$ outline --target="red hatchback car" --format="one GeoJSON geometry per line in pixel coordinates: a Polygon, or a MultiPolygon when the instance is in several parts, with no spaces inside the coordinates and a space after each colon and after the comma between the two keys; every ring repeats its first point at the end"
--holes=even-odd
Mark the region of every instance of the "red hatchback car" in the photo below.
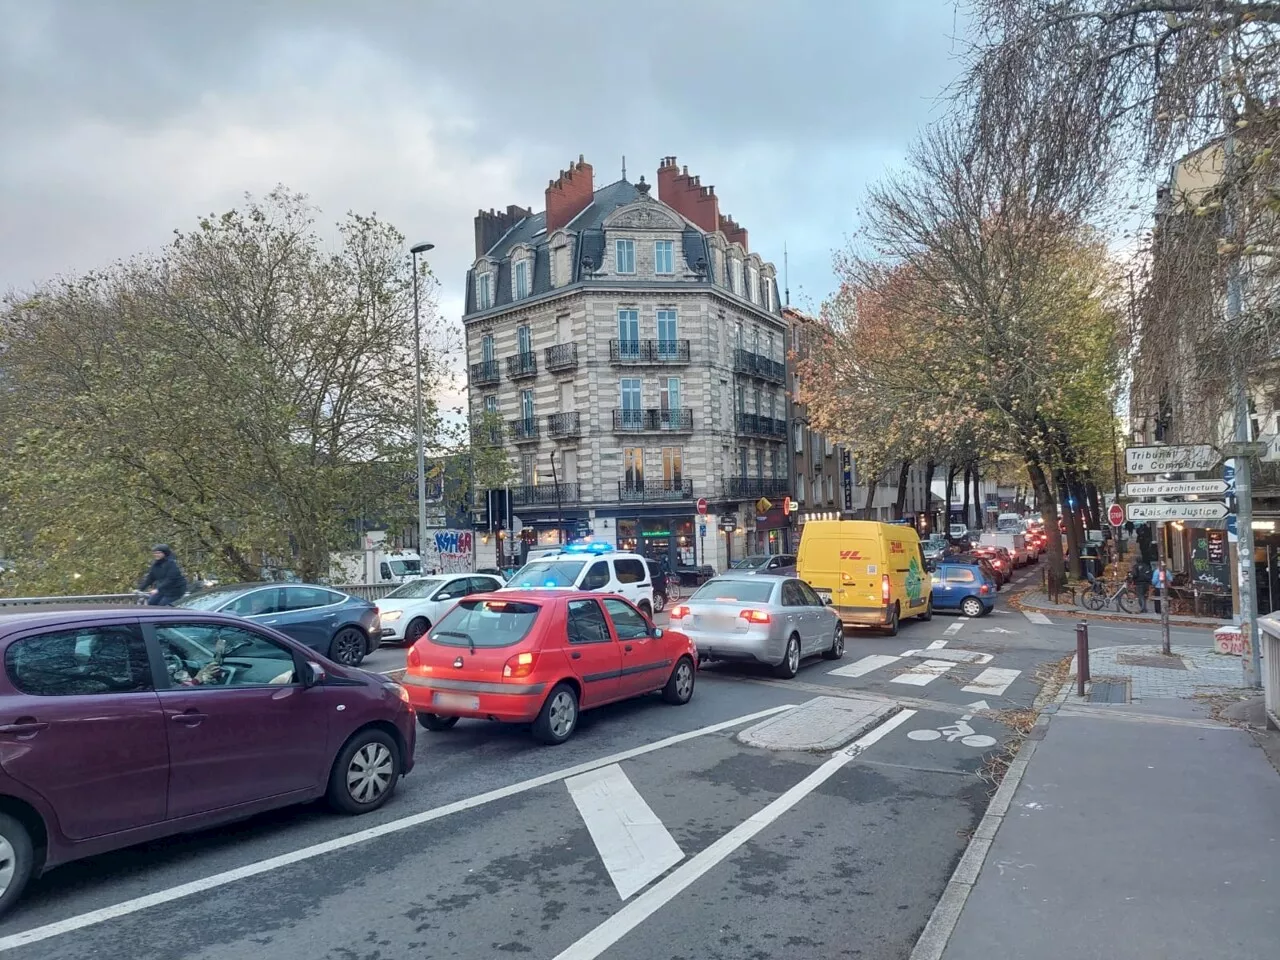
{"type": "Polygon", "coordinates": [[[410,649],[402,682],[424,728],[445,731],[463,717],[532,724],[535,738],[547,744],[561,744],[573,734],[581,711],[619,700],[660,691],[668,703],[685,704],[692,697],[697,666],[696,648],[684,633],[656,628],[634,605],[617,596],[555,590],[519,590],[477,595],[462,600],[410,649]]]}
{"type": "Polygon", "coordinates": [[[0,614],[0,913],[13,904],[32,875],[62,863],[168,835],[199,829],[324,796],[340,811],[354,814],[379,809],[413,765],[416,729],[403,687],[379,676],[333,663],[279,633],[237,617],[171,607],[0,614]]]}

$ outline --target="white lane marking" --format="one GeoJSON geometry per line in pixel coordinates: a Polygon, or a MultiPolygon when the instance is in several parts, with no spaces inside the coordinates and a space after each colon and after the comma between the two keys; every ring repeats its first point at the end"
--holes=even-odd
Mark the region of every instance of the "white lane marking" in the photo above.
{"type": "Polygon", "coordinates": [[[984,698],[967,705],[968,709],[975,713],[989,710],[990,706],[984,698]]]}
{"type": "Polygon", "coordinates": [[[989,667],[981,672],[969,685],[962,687],[963,692],[993,695],[997,696],[1002,695],[1011,684],[1020,674],[1021,670],[989,667]]]}
{"type": "Polygon", "coordinates": [[[875,670],[893,663],[900,659],[896,656],[886,655],[869,655],[851,664],[829,671],[828,675],[844,676],[854,678],[863,676],[875,670]]]}
{"type": "Polygon", "coordinates": [[[620,897],[626,900],[683,859],[684,852],[617,763],[566,780],[565,784],[592,838],[620,897]]]}
{"type": "Polygon", "coordinates": [[[983,630],[984,633],[1012,635],[1016,632],[1000,627],[996,627],[983,630]]]}
{"type": "Polygon", "coordinates": [[[901,657],[929,657],[931,653],[934,659],[949,661],[955,663],[961,663],[982,665],[991,662],[993,655],[980,652],[954,649],[934,650],[936,651],[912,650],[903,653],[901,657]]]}
{"type": "Polygon", "coordinates": [[[910,670],[893,678],[890,682],[911,685],[924,686],[943,675],[955,665],[952,661],[932,660],[925,660],[910,670]]]}
{"type": "Polygon", "coordinates": [[[556,956],[553,960],[594,960],[742,846],[782,816],[861,753],[916,714],[914,710],[901,711],[832,757],[780,796],[696,855],[556,956]]]}
{"type": "Polygon", "coordinates": [[[48,939],[187,897],[404,830],[599,768],[647,754],[679,743],[739,726],[794,708],[794,703],[767,709],[676,735],[645,745],[529,779],[359,831],[177,886],[0,938],[0,952],[48,939]]]}
{"type": "MultiPolygon", "coordinates": [[[[938,650],[943,648],[947,645],[948,641],[947,639],[940,639],[934,641],[928,645],[927,650],[938,650]]],[[[947,633],[952,634],[959,629],[959,624],[953,624],[952,626],[947,628],[947,633]],[[954,626],[955,630],[952,629],[954,626]]]]}
{"type": "Polygon", "coordinates": [[[1034,611],[1023,611],[1026,618],[1030,621],[1037,624],[1048,625],[1052,623],[1045,614],[1034,611]]]}
{"type": "Polygon", "coordinates": [[[971,618],[967,616],[961,615],[958,618],[959,621],[964,622],[968,622],[971,618]]]}
{"type": "Polygon", "coordinates": [[[965,626],[964,622],[957,622],[950,625],[945,629],[944,634],[949,637],[953,637],[960,632],[960,630],[965,626]]]}

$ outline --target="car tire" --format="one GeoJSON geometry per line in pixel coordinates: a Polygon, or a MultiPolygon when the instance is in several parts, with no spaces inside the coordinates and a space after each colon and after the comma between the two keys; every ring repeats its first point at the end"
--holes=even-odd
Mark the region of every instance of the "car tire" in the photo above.
{"type": "Polygon", "coordinates": [[[641,600],[637,605],[637,607],[644,616],[652,621],[653,615],[653,606],[646,600],[641,600]]]}
{"type": "Polygon", "coordinates": [[[971,618],[977,618],[983,615],[984,610],[984,606],[978,598],[970,596],[965,598],[961,604],[961,611],[964,616],[971,618]]]}
{"type": "Polygon", "coordinates": [[[34,864],[34,852],[31,837],[26,827],[17,819],[6,814],[0,814],[0,878],[4,885],[0,892],[0,915],[6,913],[21,897],[32,875],[34,864]]]}
{"type": "Polygon", "coordinates": [[[895,602],[892,613],[890,622],[884,629],[885,634],[892,637],[898,635],[900,626],[900,606],[895,602]]]}
{"type": "Polygon", "coordinates": [[[344,627],[335,634],[330,645],[330,659],[345,666],[356,667],[363,661],[367,651],[367,639],[361,631],[353,627],[344,627]]]}
{"type": "Polygon", "coordinates": [[[532,733],[536,740],[547,745],[558,745],[568,740],[576,729],[579,716],[579,702],[577,694],[571,684],[563,682],[554,687],[546,699],[533,724],[532,733]]]}
{"type": "Polygon", "coordinates": [[[830,649],[824,653],[824,659],[835,661],[843,658],[845,650],[845,639],[843,623],[837,621],[830,649]]]}
{"type": "Polygon", "coordinates": [[[405,644],[410,646],[427,633],[431,627],[430,621],[424,617],[414,617],[406,627],[404,636],[405,644]]]}
{"type": "Polygon", "coordinates": [[[456,725],[459,719],[457,716],[444,716],[427,713],[417,713],[418,724],[424,729],[437,732],[449,730],[456,725]]]}
{"type": "Polygon", "coordinates": [[[798,635],[792,634],[788,639],[782,661],[774,667],[774,676],[783,679],[793,679],[798,673],[800,661],[800,640],[798,635]]]}
{"type": "Polygon", "coordinates": [[[399,745],[392,735],[378,727],[366,727],[353,735],[339,752],[331,771],[326,797],[332,807],[343,814],[356,815],[373,811],[385,804],[396,788],[402,769],[399,745]]]}
{"type": "Polygon", "coordinates": [[[681,705],[688,703],[693,694],[695,683],[696,670],[692,661],[688,656],[682,656],[676,663],[670,676],[662,691],[662,697],[668,704],[681,705]]]}
{"type": "Polygon", "coordinates": [[[925,612],[919,615],[919,619],[925,622],[931,621],[933,617],[933,611],[931,595],[927,601],[925,612]]]}

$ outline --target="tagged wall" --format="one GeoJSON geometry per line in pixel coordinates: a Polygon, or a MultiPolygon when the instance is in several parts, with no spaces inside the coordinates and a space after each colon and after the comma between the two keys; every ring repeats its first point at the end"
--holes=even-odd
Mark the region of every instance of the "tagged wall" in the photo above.
{"type": "Polygon", "coordinates": [[[433,531],[429,530],[422,554],[422,568],[424,573],[431,571],[450,573],[463,573],[472,571],[473,532],[468,530],[438,529],[433,531]]]}

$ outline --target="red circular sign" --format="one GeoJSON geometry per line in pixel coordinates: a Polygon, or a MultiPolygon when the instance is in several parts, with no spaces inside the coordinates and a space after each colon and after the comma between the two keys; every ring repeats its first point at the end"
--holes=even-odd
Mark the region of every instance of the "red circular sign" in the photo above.
{"type": "Polygon", "coordinates": [[[708,503],[706,498],[699,498],[696,505],[697,512],[701,515],[706,515],[708,511],[708,503]]]}
{"type": "Polygon", "coordinates": [[[1111,525],[1118,527],[1124,524],[1125,517],[1125,512],[1122,505],[1118,503],[1112,503],[1108,510],[1108,518],[1111,525]]]}

